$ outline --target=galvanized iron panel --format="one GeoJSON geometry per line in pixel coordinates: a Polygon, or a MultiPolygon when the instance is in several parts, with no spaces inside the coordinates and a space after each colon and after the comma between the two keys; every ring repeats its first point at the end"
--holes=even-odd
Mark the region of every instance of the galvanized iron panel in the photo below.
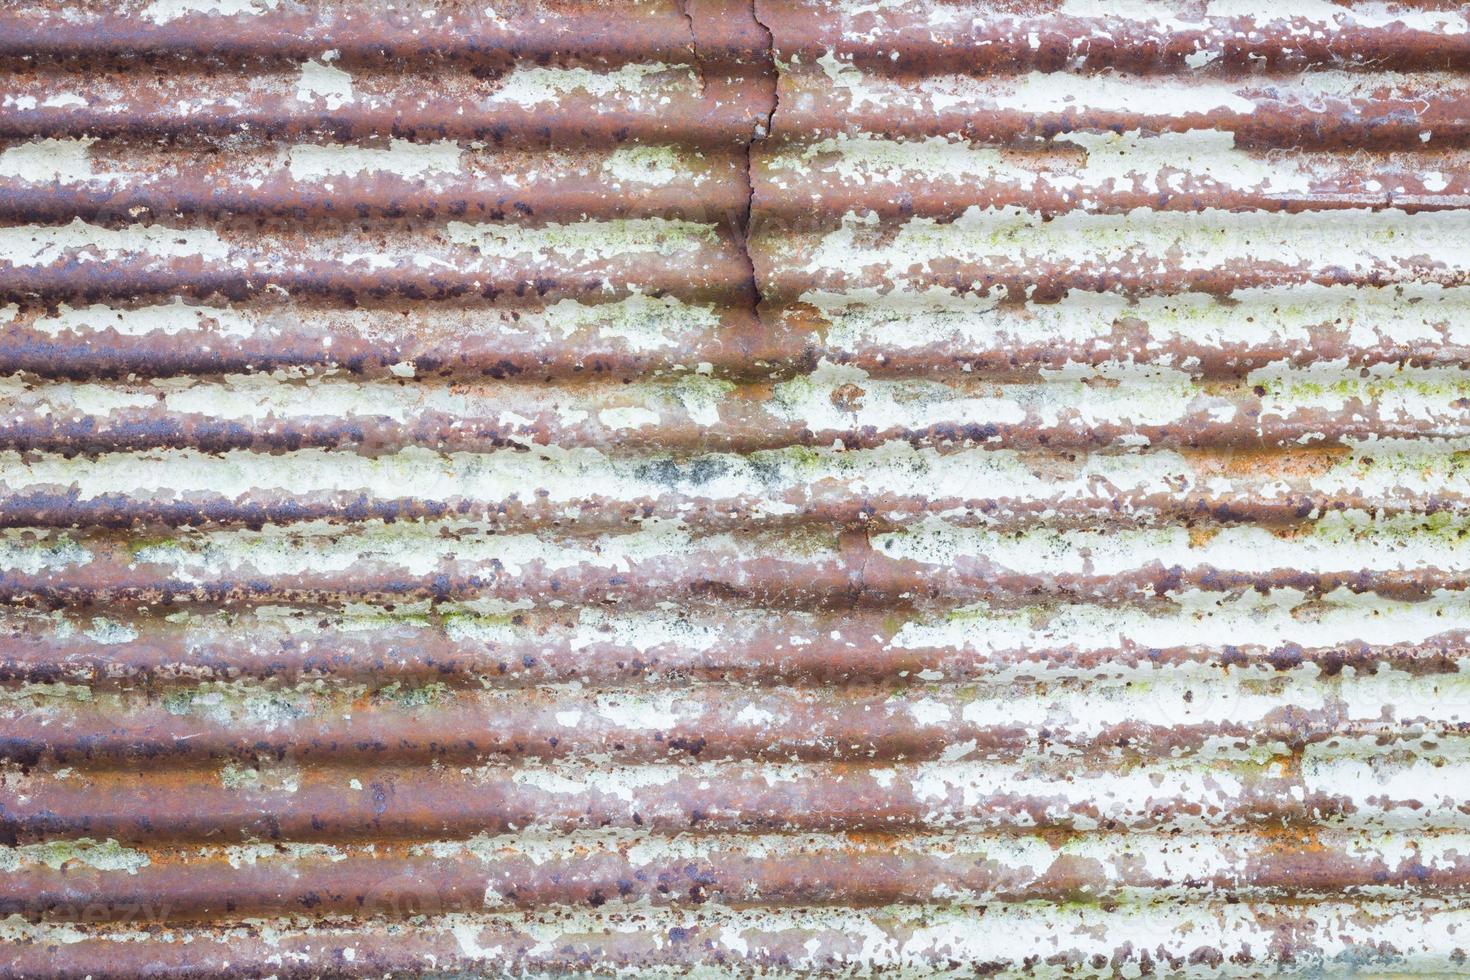
{"type": "Polygon", "coordinates": [[[1249,0],[499,0],[476,7],[431,0],[372,10],[330,0],[0,2],[0,627],[0,976],[515,974],[1023,975],[1460,974],[1470,944],[1470,560],[1470,17],[1460,4],[1249,0]]]}

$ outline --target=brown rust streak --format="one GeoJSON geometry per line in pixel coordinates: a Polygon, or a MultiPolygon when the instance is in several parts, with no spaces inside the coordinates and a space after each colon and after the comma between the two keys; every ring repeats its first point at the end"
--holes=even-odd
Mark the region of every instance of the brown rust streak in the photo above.
{"type": "MultiPolygon", "coordinates": [[[[441,604],[422,610],[386,604],[371,611],[367,631],[341,606],[298,606],[256,611],[247,606],[195,606],[183,621],[170,621],[163,610],[107,609],[117,628],[137,635],[127,641],[89,636],[91,609],[77,609],[60,622],[41,612],[9,618],[0,632],[0,680],[12,683],[82,684],[99,693],[134,688],[163,692],[183,684],[250,679],[289,684],[320,680],[500,688],[577,681],[590,684],[666,685],[672,692],[699,680],[770,686],[891,682],[933,672],[956,683],[993,680],[1000,675],[1024,684],[1067,673],[1105,675],[1127,669],[1215,666],[1246,670],[1317,665],[1327,678],[1349,668],[1360,677],[1388,667],[1417,676],[1458,673],[1458,663],[1470,657],[1470,636],[1454,625],[1425,642],[1266,645],[1247,636],[1220,637],[1215,644],[1155,646],[1105,643],[1080,649],[1067,635],[1043,645],[980,651],[948,644],[891,643],[906,623],[942,621],[948,609],[893,608],[816,613],[687,601],[670,621],[670,636],[653,642],[624,640],[607,610],[533,608],[490,620],[504,627],[500,635],[484,638],[448,627],[464,611],[441,604]],[[601,628],[585,631],[580,620],[590,611],[601,628]],[[692,644],[680,630],[702,638],[692,644]]],[[[1120,608],[1149,612],[1153,607],[1144,601],[1120,608]]]]}
{"type": "MultiPolygon", "coordinates": [[[[1169,398],[1168,410],[1140,411],[1136,418],[1124,397],[1095,410],[1046,403],[1046,380],[1002,382],[982,378],[859,380],[843,385],[809,378],[740,382],[683,371],[633,385],[631,379],[597,378],[550,386],[534,378],[407,381],[390,377],[365,384],[348,376],[265,381],[234,375],[175,383],[97,382],[67,388],[25,376],[13,377],[0,427],[0,450],[94,454],[153,449],[194,449],[204,453],[339,448],[375,455],[417,445],[451,453],[538,447],[693,452],[775,453],[801,446],[866,449],[904,442],[914,447],[1012,449],[1030,452],[1095,450],[1131,441],[1161,449],[1239,453],[1274,448],[1297,455],[1383,440],[1470,439],[1470,376],[1425,376],[1425,409],[1411,413],[1398,408],[1392,395],[1421,381],[1413,373],[1383,379],[1381,395],[1367,379],[1339,398],[1351,411],[1305,404],[1271,408],[1266,387],[1249,379],[1210,381],[1107,377],[1105,370],[1078,381],[1154,399],[1169,398]]],[[[1299,480],[1302,502],[1314,497],[1311,487],[1299,480]]],[[[1289,392],[1297,378],[1285,372],[1281,386],[1289,392]]]]}
{"type": "MultiPolygon", "coordinates": [[[[95,223],[126,215],[130,218],[237,214],[287,217],[298,223],[333,218],[451,218],[472,222],[530,218],[551,222],[575,222],[593,214],[602,219],[655,216],[700,221],[740,209],[748,192],[743,149],[712,146],[695,153],[684,147],[621,141],[609,149],[546,153],[512,147],[485,149],[471,142],[436,141],[458,150],[455,162],[424,175],[387,169],[352,171],[350,158],[341,171],[332,170],[333,157],[324,157],[323,173],[293,168],[292,159],[315,149],[346,154],[362,151],[407,155],[422,145],[376,138],[344,144],[317,137],[293,144],[284,153],[280,143],[234,138],[213,140],[183,137],[162,149],[147,139],[117,138],[92,142],[87,152],[93,176],[73,175],[42,182],[9,175],[0,178],[0,215],[17,221],[64,222],[80,215],[95,223]],[[619,151],[677,149],[678,172],[671,177],[641,181],[609,174],[619,151]]],[[[10,141],[5,151],[33,147],[34,141],[10,141]]]]}
{"type": "Polygon", "coordinates": [[[194,62],[224,58],[315,57],[328,48],[340,51],[344,59],[429,57],[448,61],[507,65],[514,60],[535,63],[582,52],[615,63],[678,61],[688,56],[687,33],[683,31],[673,2],[610,5],[553,3],[499,4],[485,12],[448,3],[415,4],[411,7],[367,10],[348,4],[316,4],[298,9],[270,9],[240,16],[200,10],[162,22],[140,14],[140,3],[127,10],[115,4],[86,3],[73,5],[64,19],[40,5],[12,7],[0,13],[0,54],[23,57],[42,55],[98,59],[120,56],[175,56],[194,62]]]}
{"type": "Polygon", "coordinates": [[[265,761],[253,776],[251,768],[75,771],[58,777],[41,767],[26,774],[12,768],[0,782],[0,839],[23,844],[53,838],[114,838],[123,842],[351,841],[460,838],[479,833],[512,833],[530,828],[555,833],[604,828],[641,828],[650,832],[914,830],[950,827],[981,828],[1145,829],[1181,826],[1236,827],[1332,821],[1358,811],[1388,819],[1424,809],[1417,799],[1376,798],[1374,804],[1313,787],[1310,781],[1244,761],[1205,766],[1188,785],[1080,802],[1083,780],[1103,791],[1117,771],[1116,764],[1081,771],[1074,762],[1055,758],[1027,766],[1028,778],[1014,782],[985,774],[984,763],[973,790],[946,783],[923,763],[898,763],[877,767],[847,762],[783,767],[736,763],[541,768],[522,763],[478,767],[296,766],[265,761]],[[1200,789],[1218,775],[1225,781],[1211,790],[1200,789]]]}
{"type": "MultiPolygon", "coordinates": [[[[773,136],[803,139],[834,136],[852,132],[882,133],[891,137],[955,136],[981,144],[1026,146],[1066,131],[1125,132],[1136,130],[1154,133],[1210,129],[1234,133],[1237,147],[1292,147],[1299,150],[1413,150],[1425,145],[1418,134],[1429,130],[1434,147],[1464,147],[1470,136],[1470,102],[1457,87],[1449,97],[1434,91],[1398,91],[1389,80],[1381,80],[1376,92],[1353,95],[1323,95],[1301,84],[1302,76],[1278,78],[1249,75],[1224,79],[1247,106],[1201,106],[1188,111],[1171,111],[1168,106],[1140,99],[1137,105],[1105,108],[1078,106],[1059,101],[1051,111],[1032,112],[997,105],[988,97],[955,100],[957,104],[938,107],[905,83],[916,79],[896,75],[893,96],[913,98],[915,105],[900,108],[878,99],[852,106],[840,96],[824,69],[812,62],[781,71],[779,98],[785,108],[777,118],[773,136]]],[[[1144,91],[1152,75],[1130,76],[1144,91]]],[[[979,76],[992,85],[1007,76],[979,76]]],[[[1184,78],[1185,84],[1197,84],[1198,78],[1184,78]]]]}
{"type": "MultiPolygon", "coordinates": [[[[1295,23],[1294,8],[1285,4],[1264,23],[1252,17],[1204,16],[1200,5],[1181,0],[1157,4],[1158,18],[1109,16],[1106,3],[1092,16],[1067,13],[1052,3],[991,1],[966,5],[914,4],[865,9],[846,16],[833,16],[823,0],[757,0],[758,11],[780,39],[776,49],[782,60],[812,63],[830,51],[868,70],[897,71],[919,76],[950,71],[1000,75],[1028,71],[1084,70],[1194,75],[1237,75],[1266,70],[1277,74],[1312,68],[1365,68],[1401,70],[1464,70],[1470,67],[1470,50],[1457,35],[1399,25],[1373,26],[1351,25],[1328,30],[1303,30],[1295,23]],[[1185,58],[1205,53],[1218,55],[1201,68],[1192,68],[1185,58]],[[933,15],[934,7],[949,7],[950,17],[942,21],[933,15]]],[[[1401,5],[1411,11],[1436,5],[1401,5]]],[[[1342,14],[1351,15],[1352,6],[1340,5],[1342,14]]]]}
{"type": "Polygon", "coordinates": [[[1041,742],[1077,751],[1073,761],[1097,760],[1099,766],[1125,758],[1165,758],[1228,741],[1236,748],[1319,745],[1335,739],[1455,737],[1466,726],[1463,704],[1400,708],[1391,720],[1354,717],[1342,701],[1329,696],[1321,707],[1297,708],[1284,702],[1316,693],[1314,683],[1291,676],[1271,690],[1269,672],[1247,681],[1282,702],[1272,709],[1229,708],[1238,695],[1231,669],[1175,676],[1165,669],[1143,677],[1140,683],[1189,685],[1188,702],[1131,694],[1126,682],[1045,680],[1041,684],[961,688],[897,684],[790,690],[750,689],[728,684],[685,686],[664,702],[638,690],[519,690],[488,693],[449,689],[439,684],[405,688],[395,684],[373,690],[202,687],[178,689],[162,699],[123,696],[78,701],[63,691],[31,690],[26,703],[3,705],[0,762],[102,768],[147,764],[184,766],[253,759],[260,754],[302,765],[469,764],[498,760],[604,758],[621,763],[753,760],[768,762],[940,760],[953,746],[967,746],[969,759],[1022,759],[1041,742]],[[1007,719],[1002,712],[1008,700],[1049,698],[1064,706],[1070,699],[1132,703],[1157,716],[1095,724],[1007,719]],[[943,713],[943,721],[917,722],[911,703],[943,713]],[[1192,706],[1200,709],[1196,719],[1178,717],[1192,706]],[[1206,702],[1218,694],[1222,703],[1213,711],[1206,702]]]}
{"type": "MultiPolygon", "coordinates": [[[[232,917],[474,911],[487,907],[540,908],[553,905],[719,905],[728,907],[827,906],[867,907],[932,901],[936,889],[960,902],[1064,901],[1083,893],[1096,902],[1157,892],[1201,896],[1221,892],[1256,898],[1331,896],[1345,890],[1373,886],[1402,889],[1409,894],[1460,894],[1470,888],[1470,858],[1456,854],[1428,869],[1411,856],[1396,864],[1363,852],[1360,838],[1303,831],[1261,833],[1223,839],[1222,847],[1239,849],[1234,865],[1184,880],[1157,877],[1129,858],[1129,837],[1103,838],[1117,846],[1118,859],[1105,865],[1057,852],[1033,865],[989,855],[987,845],[1004,840],[964,837],[923,854],[894,834],[855,835],[846,848],[794,839],[791,850],[767,857],[741,849],[740,839],[727,839],[699,855],[641,858],[626,844],[593,844],[584,853],[542,858],[484,845],[485,857],[453,852],[441,857],[418,855],[409,847],[387,842],[368,853],[295,857],[257,844],[250,862],[166,851],[146,851],[150,864],[133,872],[95,871],[78,862],[56,870],[45,868],[0,874],[0,915],[20,914],[33,921],[126,922],[140,907],[157,908],[165,921],[199,923],[232,917]]],[[[1065,842],[1098,847],[1091,835],[1064,835],[1065,842]]],[[[632,846],[657,839],[638,836],[632,846]]],[[[751,844],[770,846],[768,837],[751,844]]]]}
{"type": "MultiPolygon", "coordinates": [[[[1043,595],[1115,600],[1182,589],[1297,589],[1314,595],[1345,587],[1355,591],[1422,597],[1436,590],[1470,589],[1470,565],[1441,567],[1428,561],[1401,563],[1390,549],[1375,566],[1301,570],[1288,547],[1298,537],[1309,543],[1318,526],[1311,522],[1270,529],[1277,547],[1252,567],[1215,566],[1204,556],[1169,562],[1143,554],[1115,569],[1018,567],[985,553],[921,558],[890,554],[895,538],[874,545],[870,527],[811,526],[796,534],[769,529],[686,537],[676,529],[653,527],[672,534],[631,558],[620,557],[617,537],[546,536],[539,542],[551,551],[519,555],[527,541],[472,524],[435,522],[369,527],[366,522],[343,529],[325,528],[171,532],[161,548],[140,533],[35,531],[11,542],[56,559],[12,567],[0,575],[0,596],[56,602],[140,602],[196,600],[289,601],[327,596],[436,599],[475,597],[514,601],[616,602],[643,608],[676,597],[710,597],[817,608],[923,598],[961,602],[1043,595]],[[392,558],[393,533],[416,554],[409,563],[392,558]],[[359,549],[342,562],[321,561],[325,549],[341,554],[348,547],[359,549]]],[[[1357,543],[1393,544],[1404,531],[1366,527],[1357,543]]],[[[1462,540],[1464,527],[1435,528],[1428,518],[1418,530],[1462,540]]],[[[1140,528],[1134,521],[1110,521],[1107,530],[1116,533],[1140,528]]],[[[1215,533],[1212,524],[1191,525],[1196,535],[1215,533]]],[[[638,547],[645,541],[631,535],[626,544],[638,547]]]]}

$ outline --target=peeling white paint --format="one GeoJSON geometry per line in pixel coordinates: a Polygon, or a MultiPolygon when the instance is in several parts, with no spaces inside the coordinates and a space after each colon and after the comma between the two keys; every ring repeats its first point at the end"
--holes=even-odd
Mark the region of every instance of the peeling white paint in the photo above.
{"type": "Polygon", "coordinates": [[[631,62],[609,72],[596,72],[582,67],[515,67],[502,81],[490,98],[492,102],[507,103],[530,109],[561,102],[569,96],[581,93],[598,100],[629,99],[635,108],[652,108],[669,93],[697,95],[699,81],[691,71],[655,62],[631,62]]]}
{"type": "Polygon", "coordinates": [[[463,151],[457,143],[445,141],[418,143],[400,139],[391,139],[385,147],[344,144],[295,144],[288,149],[288,169],[293,179],[300,181],[320,181],[334,177],[357,177],[367,174],[389,174],[406,179],[419,179],[440,175],[453,175],[461,172],[463,151]]]}
{"type": "Polygon", "coordinates": [[[117,308],[98,303],[78,308],[60,304],[57,313],[36,318],[31,324],[32,328],[53,338],[65,335],[82,336],[95,332],[112,331],[123,337],[144,337],[155,334],[170,336],[193,332],[214,333],[226,337],[249,337],[257,331],[257,320],[237,310],[225,307],[205,307],[186,304],[181,296],[169,303],[135,308],[117,308]]]}
{"type": "Polygon", "coordinates": [[[456,221],[446,225],[446,236],[451,243],[475,248],[484,256],[503,259],[528,257],[544,261],[550,260],[596,262],[612,260],[633,253],[650,253],[672,256],[697,252],[718,240],[714,226],[684,220],[655,217],[547,225],[536,227],[507,224],[474,224],[456,221]]]}
{"type": "Polygon", "coordinates": [[[142,16],[158,24],[166,24],[181,18],[199,15],[226,17],[258,16],[277,8],[280,0],[152,0],[142,11],[142,16]]]}
{"type": "Polygon", "coordinates": [[[0,153],[0,176],[31,184],[56,183],[80,183],[92,180],[94,176],[89,148],[97,141],[95,137],[77,138],[45,138],[12,146],[0,153]]]}
{"type": "Polygon", "coordinates": [[[318,60],[309,60],[301,64],[300,77],[295,86],[296,99],[308,103],[320,100],[328,110],[336,110],[355,101],[352,76],[347,72],[330,64],[335,58],[336,52],[327,52],[318,60]]]}
{"type": "Polygon", "coordinates": [[[117,230],[90,224],[77,217],[67,224],[56,226],[28,224],[0,228],[0,255],[14,267],[53,265],[68,257],[80,263],[115,261],[126,258],[153,260],[196,258],[217,262],[224,262],[229,256],[229,246],[215,231],[204,228],[173,229],[162,226],[129,226],[117,230]]]}

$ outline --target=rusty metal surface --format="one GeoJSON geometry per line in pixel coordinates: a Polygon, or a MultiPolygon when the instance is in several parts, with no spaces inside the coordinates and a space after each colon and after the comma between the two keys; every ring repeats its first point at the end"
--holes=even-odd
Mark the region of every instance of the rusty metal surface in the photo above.
{"type": "Polygon", "coordinates": [[[0,976],[767,975],[1456,975],[1470,962],[1470,251],[1470,15],[1459,3],[1224,0],[498,0],[477,6],[422,0],[382,10],[329,0],[0,1],[0,976]]]}

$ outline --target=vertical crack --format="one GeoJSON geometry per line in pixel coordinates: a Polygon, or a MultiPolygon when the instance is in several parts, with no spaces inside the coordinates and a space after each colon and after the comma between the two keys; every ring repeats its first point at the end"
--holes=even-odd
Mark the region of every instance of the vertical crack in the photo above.
{"type": "Polygon", "coordinates": [[[748,269],[750,290],[753,306],[752,312],[758,322],[764,325],[764,298],[759,271],[749,244],[753,229],[756,200],[756,186],[753,162],[757,144],[769,139],[779,98],[779,76],[774,54],[774,37],[772,31],[760,18],[758,9],[760,0],[749,0],[750,17],[763,43],[760,48],[761,54],[752,67],[752,72],[761,84],[759,90],[764,101],[760,106],[750,140],[745,145],[745,172],[748,194],[742,222],[741,245],[748,269]]]}
{"type": "Polygon", "coordinates": [[[701,48],[696,30],[694,17],[689,8],[689,0],[674,0],[674,5],[679,14],[685,19],[688,28],[690,49],[693,55],[695,72],[699,81],[701,96],[707,94],[707,80],[703,58],[701,54],[701,48]]]}
{"type": "Polygon", "coordinates": [[[768,25],[760,19],[759,10],[761,0],[749,0],[751,18],[763,39],[763,53],[757,68],[760,78],[768,84],[764,93],[767,97],[763,110],[763,114],[755,129],[753,136],[752,143],[768,138],[779,101],[779,71],[774,54],[774,36],[768,25]]]}
{"type": "Polygon", "coordinates": [[[755,215],[756,189],[753,160],[757,144],[768,139],[777,105],[777,72],[772,31],[758,18],[758,0],[675,0],[679,12],[688,20],[705,103],[714,107],[736,105],[749,122],[749,129],[737,136],[737,153],[741,154],[745,184],[743,202],[726,221],[735,245],[743,257],[747,276],[742,292],[754,318],[761,320],[762,289],[750,243],[755,215]]]}
{"type": "Polygon", "coordinates": [[[762,101],[757,104],[751,135],[744,145],[744,168],[747,195],[744,211],[740,219],[739,245],[743,253],[749,278],[748,286],[753,316],[764,324],[761,279],[749,242],[752,236],[756,203],[756,182],[753,163],[757,145],[769,139],[778,99],[778,80],[772,31],[758,18],[758,0],[748,0],[750,18],[759,42],[747,70],[757,86],[756,91],[762,101]]]}

